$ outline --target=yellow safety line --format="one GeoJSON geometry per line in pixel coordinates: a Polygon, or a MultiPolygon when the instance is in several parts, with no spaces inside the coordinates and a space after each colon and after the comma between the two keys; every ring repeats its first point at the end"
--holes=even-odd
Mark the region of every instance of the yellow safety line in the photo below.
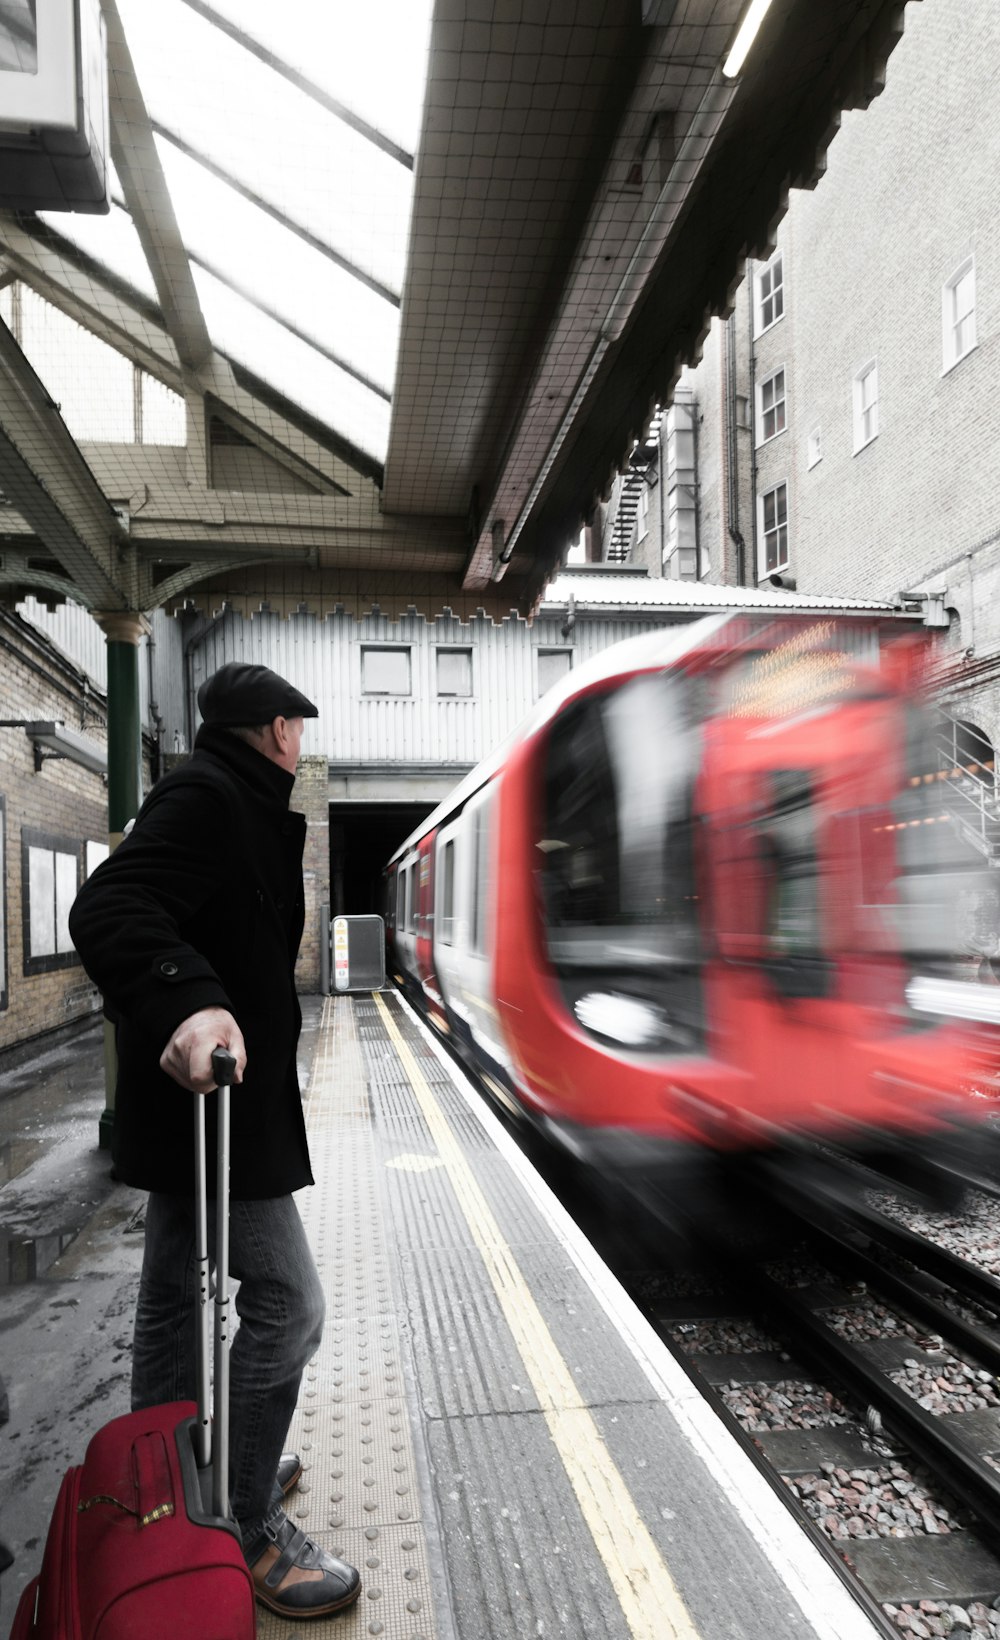
{"type": "Polygon", "coordinates": [[[583,1399],[445,1117],[381,995],[374,994],[388,1033],[406,1070],[510,1328],[551,1435],[635,1640],[697,1640],[698,1631],[583,1399]]]}

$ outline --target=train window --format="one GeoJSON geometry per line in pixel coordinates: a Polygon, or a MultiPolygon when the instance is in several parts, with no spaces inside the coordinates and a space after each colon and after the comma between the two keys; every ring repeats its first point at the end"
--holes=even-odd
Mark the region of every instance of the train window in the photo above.
{"type": "Polygon", "coordinates": [[[443,943],[453,944],[454,914],[455,845],[453,838],[444,845],[441,869],[440,930],[440,937],[443,943]]]}
{"type": "Polygon", "coordinates": [[[477,808],[473,817],[473,851],[474,869],[471,949],[482,956],[486,953],[488,926],[487,920],[489,881],[490,801],[485,801],[477,808]]]}
{"type": "Polygon", "coordinates": [[[778,989],[789,996],[817,996],[826,994],[831,970],[830,960],[822,954],[824,942],[821,915],[821,868],[817,832],[817,810],[811,773],[798,769],[772,770],[768,777],[769,799],[766,813],[755,829],[765,874],[764,934],[767,966],[778,989]]]}
{"type": "Polygon", "coordinates": [[[699,1043],[704,1026],[700,976],[701,949],[696,881],[694,783],[700,758],[700,735],[692,681],[679,675],[639,677],[607,694],[576,701],[554,721],[549,738],[545,785],[544,835],[537,840],[548,957],[579,1020],[598,1034],[614,1034],[599,1022],[617,1019],[634,1047],[659,1052],[690,1051],[699,1043]]]}
{"type": "Polygon", "coordinates": [[[407,904],[408,908],[407,925],[408,931],[414,934],[417,930],[418,917],[417,906],[417,891],[418,887],[417,874],[417,868],[415,863],[411,863],[407,872],[407,904]]]}

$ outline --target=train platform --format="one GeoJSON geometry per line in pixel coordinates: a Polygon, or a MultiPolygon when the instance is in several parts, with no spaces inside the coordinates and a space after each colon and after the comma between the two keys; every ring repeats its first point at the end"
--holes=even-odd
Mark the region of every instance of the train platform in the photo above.
{"type": "MultiPolygon", "coordinates": [[[[315,1538],[360,1567],[364,1588],[356,1608],[331,1619],[300,1625],[260,1612],[264,1640],[300,1635],[417,1640],[805,1640],[862,1640],[876,1629],[652,1331],[499,1123],[395,993],[314,1000],[306,1009],[302,1079],[317,1185],[298,1198],[328,1297],[325,1340],[306,1373],[291,1435],[305,1470],[288,1512],[315,1538]]],[[[0,1366],[10,1390],[11,1421],[0,1433],[0,1531],[18,1558],[0,1582],[0,1634],[8,1627],[20,1588],[38,1568],[50,1506],[65,1464],[79,1460],[91,1432],[127,1406],[131,1319],[141,1259],[143,1196],[109,1180],[107,1159],[93,1145],[103,1097],[101,1043],[98,1032],[0,1073],[0,1237],[0,1366]]]]}

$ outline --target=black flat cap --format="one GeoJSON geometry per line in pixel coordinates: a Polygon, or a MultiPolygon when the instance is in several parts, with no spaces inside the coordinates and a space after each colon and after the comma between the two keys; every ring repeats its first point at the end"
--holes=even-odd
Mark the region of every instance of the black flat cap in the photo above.
{"type": "Polygon", "coordinates": [[[319,717],[318,708],[288,681],[264,666],[239,663],[226,663],[199,687],[197,700],[204,724],[222,727],[256,727],[270,723],[277,717],[319,717]]]}

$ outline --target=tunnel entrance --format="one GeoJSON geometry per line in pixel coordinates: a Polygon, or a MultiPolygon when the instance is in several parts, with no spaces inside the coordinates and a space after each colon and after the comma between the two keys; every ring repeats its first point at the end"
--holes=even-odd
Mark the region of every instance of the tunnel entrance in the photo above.
{"type": "Polygon", "coordinates": [[[419,823],[436,805],[431,802],[357,802],[330,803],[330,893],[331,915],[383,914],[381,891],[381,875],[384,865],[396,849],[419,823]]]}

